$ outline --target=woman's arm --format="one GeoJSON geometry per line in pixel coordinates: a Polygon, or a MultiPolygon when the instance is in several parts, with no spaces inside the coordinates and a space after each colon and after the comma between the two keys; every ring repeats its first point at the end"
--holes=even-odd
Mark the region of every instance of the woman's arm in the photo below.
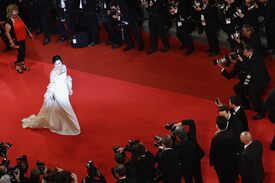
{"type": "Polygon", "coordinates": [[[8,38],[10,45],[10,47],[18,49],[19,47],[17,44],[16,46],[10,34],[11,29],[11,25],[8,23],[6,23],[5,28],[6,37],[8,38]]]}

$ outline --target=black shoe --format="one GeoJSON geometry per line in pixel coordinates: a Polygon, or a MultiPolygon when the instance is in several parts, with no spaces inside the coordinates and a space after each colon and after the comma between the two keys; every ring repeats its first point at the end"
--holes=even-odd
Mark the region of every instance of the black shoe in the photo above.
{"type": "Polygon", "coordinates": [[[162,47],[162,52],[164,53],[168,51],[169,49],[168,45],[167,47],[166,45],[163,49],[162,47]]]}
{"type": "Polygon", "coordinates": [[[259,120],[263,118],[265,118],[265,114],[259,114],[259,112],[256,116],[255,114],[252,119],[255,120],[259,120]]]}
{"type": "Polygon", "coordinates": [[[124,48],[123,51],[126,51],[124,52],[131,50],[131,47],[128,46],[124,48]]]}
{"type": "Polygon", "coordinates": [[[46,45],[50,42],[50,38],[45,38],[42,44],[45,45],[46,45]]]}
{"type": "Polygon", "coordinates": [[[219,55],[219,53],[215,52],[211,52],[207,55],[210,57],[219,55]]]}
{"type": "Polygon", "coordinates": [[[156,49],[150,49],[147,53],[147,55],[150,55],[154,53],[155,51],[156,53],[156,49]]]}
{"type": "Polygon", "coordinates": [[[96,45],[98,43],[92,42],[88,44],[88,47],[91,47],[96,45]]]}
{"type": "Polygon", "coordinates": [[[112,49],[116,49],[120,47],[120,45],[118,44],[113,44],[112,47],[112,49]]]}
{"type": "Polygon", "coordinates": [[[138,51],[143,51],[144,50],[144,46],[140,46],[138,49],[138,51]]]}
{"type": "Polygon", "coordinates": [[[106,46],[107,44],[107,46],[112,44],[112,41],[111,40],[107,40],[105,44],[106,46]]]}
{"type": "Polygon", "coordinates": [[[55,42],[60,43],[66,40],[68,38],[61,36],[63,37],[61,37],[55,42]]]}
{"type": "Polygon", "coordinates": [[[191,55],[192,54],[194,49],[188,49],[185,53],[185,55],[191,55]]]}

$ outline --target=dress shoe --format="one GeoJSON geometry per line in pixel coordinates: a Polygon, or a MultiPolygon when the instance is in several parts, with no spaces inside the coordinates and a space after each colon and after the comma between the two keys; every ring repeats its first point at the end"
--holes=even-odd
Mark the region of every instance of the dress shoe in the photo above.
{"type": "Polygon", "coordinates": [[[131,50],[131,47],[128,46],[124,48],[123,51],[126,51],[124,52],[131,50]]]}
{"type": "Polygon", "coordinates": [[[138,49],[138,51],[143,51],[144,50],[144,46],[140,46],[138,49]]]}
{"type": "Polygon", "coordinates": [[[106,46],[107,44],[107,46],[112,44],[112,41],[111,40],[107,40],[105,43],[106,46]]]}
{"type": "Polygon", "coordinates": [[[168,45],[167,47],[166,45],[163,49],[162,47],[162,52],[164,53],[168,51],[169,49],[168,45]]]}
{"type": "Polygon", "coordinates": [[[147,55],[150,55],[154,53],[155,51],[156,53],[156,49],[150,49],[147,53],[147,55]]]}
{"type": "Polygon", "coordinates": [[[185,53],[185,55],[191,55],[192,54],[194,49],[188,49],[185,53]]]}
{"type": "Polygon", "coordinates": [[[265,114],[261,114],[257,113],[259,114],[254,115],[252,119],[255,120],[259,120],[263,118],[265,118],[265,114]]]}
{"type": "Polygon", "coordinates": [[[96,43],[94,42],[90,42],[88,45],[88,47],[91,47],[96,45],[96,43]]]}
{"type": "Polygon", "coordinates": [[[46,45],[50,42],[50,38],[45,38],[42,44],[45,45],[46,45]]]}
{"type": "Polygon", "coordinates": [[[60,43],[66,40],[68,38],[61,36],[63,37],[61,37],[55,42],[60,43]]]}
{"type": "Polygon", "coordinates": [[[116,49],[120,47],[120,45],[118,44],[113,44],[112,47],[112,49],[116,49]]]}
{"type": "Polygon", "coordinates": [[[207,55],[210,57],[219,55],[219,53],[215,52],[211,52],[207,55]]]}

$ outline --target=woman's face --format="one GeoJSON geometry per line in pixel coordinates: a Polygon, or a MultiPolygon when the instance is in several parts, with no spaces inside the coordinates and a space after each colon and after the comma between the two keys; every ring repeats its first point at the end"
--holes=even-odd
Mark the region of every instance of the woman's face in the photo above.
{"type": "Polygon", "coordinates": [[[17,18],[18,16],[18,10],[13,10],[12,13],[11,17],[13,18],[17,18]]]}
{"type": "Polygon", "coordinates": [[[54,68],[56,69],[60,69],[62,66],[62,62],[60,60],[56,60],[54,63],[54,68]]]}

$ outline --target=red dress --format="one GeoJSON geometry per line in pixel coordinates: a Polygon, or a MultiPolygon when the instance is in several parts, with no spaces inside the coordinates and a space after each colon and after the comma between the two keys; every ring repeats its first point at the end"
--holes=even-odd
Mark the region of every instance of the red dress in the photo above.
{"type": "Polygon", "coordinates": [[[13,26],[16,39],[17,42],[22,41],[26,39],[26,32],[25,25],[22,19],[18,17],[19,18],[13,19],[13,26]]]}

